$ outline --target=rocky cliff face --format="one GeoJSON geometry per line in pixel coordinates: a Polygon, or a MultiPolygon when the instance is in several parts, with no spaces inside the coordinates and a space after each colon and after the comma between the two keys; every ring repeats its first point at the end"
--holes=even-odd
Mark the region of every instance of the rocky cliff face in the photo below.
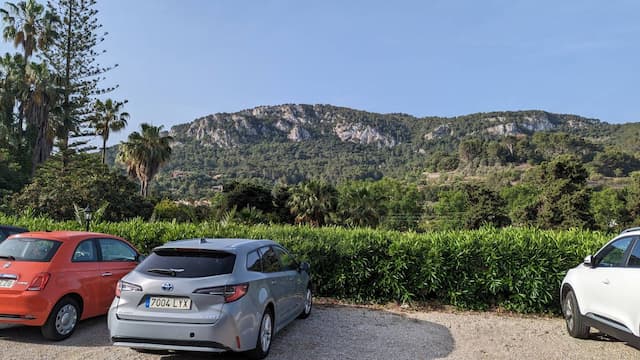
{"type": "Polygon", "coordinates": [[[417,118],[404,114],[378,114],[327,105],[311,105],[288,104],[275,106],[262,106],[233,113],[221,113],[210,115],[197,119],[190,123],[172,127],[171,134],[178,142],[197,141],[202,146],[228,148],[260,142],[294,142],[299,143],[332,137],[336,140],[374,146],[378,148],[393,148],[404,142],[449,140],[454,141],[466,136],[481,134],[487,134],[491,136],[531,135],[535,132],[546,131],[579,129],[600,122],[571,115],[560,115],[539,111],[509,112],[470,115],[454,118],[417,118]]]}

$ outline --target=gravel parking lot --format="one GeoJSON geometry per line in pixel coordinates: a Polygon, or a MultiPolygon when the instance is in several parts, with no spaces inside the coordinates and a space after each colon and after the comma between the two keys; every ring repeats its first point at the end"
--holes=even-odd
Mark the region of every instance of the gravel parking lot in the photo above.
{"type": "MultiPolygon", "coordinates": [[[[517,358],[546,359],[600,359],[604,357],[615,359],[640,359],[640,351],[624,344],[594,333],[591,340],[581,341],[569,337],[566,333],[562,319],[513,316],[490,313],[462,313],[435,311],[423,312],[403,312],[347,306],[320,305],[314,308],[312,315],[307,320],[297,320],[276,336],[269,359],[434,359],[438,358],[455,359],[512,359],[517,358]]],[[[190,359],[194,358],[223,360],[243,358],[239,355],[212,356],[208,354],[189,353],[169,354],[142,354],[126,348],[114,347],[110,345],[105,317],[98,317],[81,323],[75,334],[64,342],[52,343],[43,340],[37,328],[17,327],[0,330],[0,353],[3,359],[190,359]]]]}

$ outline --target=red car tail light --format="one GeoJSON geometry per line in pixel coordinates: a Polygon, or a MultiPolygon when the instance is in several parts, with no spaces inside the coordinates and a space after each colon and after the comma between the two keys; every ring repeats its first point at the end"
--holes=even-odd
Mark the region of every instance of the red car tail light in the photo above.
{"type": "Polygon", "coordinates": [[[38,274],[37,274],[30,284],[27,289],[27,291],[39,291],[43,290],[46,286],[51,276],[51,274],[46,272],[42,272],[38,274]]]}
{"type": "Polygon", "coordinates": [[[248,283],[244,283],[246,284],[231,285],[198,289],[193,292],[199,294],[205,294],[223,296],[226,303],[232,302],[237,300],[243,297],[247,293],[249,285],[248,283]]]}

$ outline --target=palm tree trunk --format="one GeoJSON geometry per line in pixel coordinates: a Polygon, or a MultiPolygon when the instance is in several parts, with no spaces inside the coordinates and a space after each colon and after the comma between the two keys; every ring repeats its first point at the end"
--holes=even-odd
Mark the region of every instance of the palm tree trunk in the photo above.
{"type": "Polygon", "coordinates": [[[106,146],[107,138],[105,137],[103,137],[102,155],[102,163],[104,166],[106,159],[106,146]]]}

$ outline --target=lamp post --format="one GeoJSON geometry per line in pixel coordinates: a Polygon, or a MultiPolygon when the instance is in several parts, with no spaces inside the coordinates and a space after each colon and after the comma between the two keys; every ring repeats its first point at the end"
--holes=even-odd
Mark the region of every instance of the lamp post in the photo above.
{"type": "Polygon", "coordinates": [[[86,227],[86,231],[88,232],[90,227],[90,223],[92,218],[92,214],[91,210],[89,206],[87,206],[84,210],[85,221],[86,227]]]}

